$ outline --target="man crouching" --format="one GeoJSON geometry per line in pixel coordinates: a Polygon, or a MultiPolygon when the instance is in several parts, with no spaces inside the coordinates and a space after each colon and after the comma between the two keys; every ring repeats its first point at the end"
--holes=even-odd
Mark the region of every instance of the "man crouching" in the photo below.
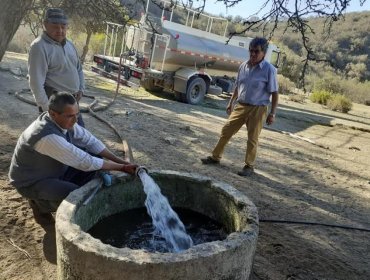
{"type": "Polygon", "coordinates": [[[93,178],[98,170],[114,170],[134,174],[137,166],[126,161],[112,153],[104,144],[83,127],[77,124],[79,109],[76,99],[70,93],[60,92],[49,99],[49,110],[41,114],[19,137],[12,159],[9,174],[10,182],[22,196],[28,199],[36,221],[41,224],[50,223],[54,221],[50,212],[55,212],[62,201],[69,193],[83,185],[93,178]]]}

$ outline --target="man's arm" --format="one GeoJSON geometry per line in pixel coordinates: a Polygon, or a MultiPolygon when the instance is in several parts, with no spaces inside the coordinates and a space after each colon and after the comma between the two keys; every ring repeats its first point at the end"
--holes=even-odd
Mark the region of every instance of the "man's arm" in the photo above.
{"type": "Polygon", "coordinates": [[[55,134],[51,134],[42,138],[35,144],[34,149],[38,152],[42,154],[46,155],[68,166],[84,171],[93,171],[101,169],[103,164],[103,159],[95,157],[84,151],[74,145],[70,143],[64,138],[55,134]]]}
{"type": "Polygon", "coordinates": [[[92,156],[79,148],[68,142],[64,138],[54,134],[51,134],[39,140],[35,145],[35,150],[40,153],[48,156],[68,166],[70,166],[83,171],[93,171],[102,169],[105,170],[111,170],[122,171],[130,174],[134,174],[138,165],[128,163],[115,155],[106,148],[104,148],[102,152],[99,153],[99,155],[108,159],[106,160],[92,156]]]}
{"type": "Polygon", "coordinates": [[[83,70],[82,65],[80,61],[81,60],[78,60],[78,64],[77,68],[79,77],[80,84],[79,89],[79,91],[84,92],[85,90],[85,83],[83,70]]]}
{"type": "Polygon", "coordinates": [[[101,169],[104,170],[109,170],[122,171],[129,174],[134,174],[138,166],[139,165],[127,163],[126,164],[120,163],[115,162],[111,161],[104,160],[103,165],[101,169]]]}
{"type": "Polygon", "coordinates": [[[100,156],[113,162],[121,164],[131,164],[123,159],[117,156],[112,152],[108,149],[106,148],[100,153],[99,154],[100,156]]]}
{"type": "Polygon", "coordinates": [[[272,94],[272,98],[271,107],[270,114],[276,115],[274,114],[276,114],[276,110],[278,103],[278,101],[279,97],[278,92],[273,92],[272,94]]]}
{"type": "Polygon", "coordinates": [[[97,154],[105,159],[102,163],[102,166],[98,169],[109,170],[113,170],[126,172],[131,174],[135,172],[137,165],[135,164],[131,164],[123,159],[124,158],[119,157],[112,152],[107,148],[105,147],[103,143],[99,140],[87,130],[79,125],[75,125],[73,129],[74,129],[74,136],[75,136],[74,140],[78,140],[78,144],[83,147],[87,148],[87,150],[95,154],[97,154]]]}
{"type": "Polygon", "coordinates": [[[242,67],[243,69],[246,62],[245,62],[240,65],[238,70],[238,74],[236,78],[235,84],[235,88],[232,97],[230,99],[226,109],[227,114],[230,115],[233,110],[235,100],[238,98],[238,85],[239,77],[242,67]]]}
{"type": "Polygon", "coordinates": [[[77,62],[78,60],[76,67],[78,72],[79,80],[79,91],[75,93],[75,97],[77,101],[81,101],[80,100],[82,97],[85,90],[85,83],[83,69],[78,53],[74,45],[71,43],[73,46],[75,50],[75,53],[77,57],[77,62]]]}
{"type": "Polygon", "coordinates": [[[29,54],[28,61],[29,83],[30,88],[34,96],[37,105],[41,107],[43,111],[48,111],[48,98],[45,91],[44,87],[46,76],[48,69],[47,61],[45,54],[42,50],[39,45],[35,44],[31,46],[29,54]]]}
{"type": "Polygon", "coordinates": [[[78,63],[77,67],[79,79],[80,83],[79,90],[76,94],[75,92],[75,97],[77,101],[81,101],[80,100],[82,97],[85,90],[85,84],[83,70],[82,66],[79,60],[78,59],[78,63]]]}
{"type": "Polygon", "coordinates": [[[278,92],[272,92],[271,110],[270,111],[267,117],[266,122],[269,126],[270,125],[275,121],[276,110],[278,103],[278,101],[279,97],[278,92]]]}
{"type": "Polygon", "coordinates": [[[271,65],[270,64],[269,75],[268,85],[267,88],[268,92],[270,92],[272,96],[271,107],[270,111],[266,119],[266,123],[267,125],[271,125],[275,120],[275,116],[279,98],[278,91],[277,71],[275,67],[271,65]]]}
{"type": "Polygon", "coordinates": [[[227,114],[230,115],[233,109],[233,106],[234,102],[238,96],[238,91],[237,86],[236,86],[232,96],[230,99],[226,109],[227,114]]]}

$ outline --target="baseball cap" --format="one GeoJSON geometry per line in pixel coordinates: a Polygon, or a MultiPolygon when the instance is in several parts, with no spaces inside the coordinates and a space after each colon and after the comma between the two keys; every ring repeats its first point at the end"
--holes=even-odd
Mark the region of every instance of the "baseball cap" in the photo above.
{"type": "Polygon", "coordinates": [[[62,9],[58,8],[50,8],[46,11],[44,20],[47,22],[54,23],[67,24],[68,22],[68,21],[67,17],[62,9]]]}

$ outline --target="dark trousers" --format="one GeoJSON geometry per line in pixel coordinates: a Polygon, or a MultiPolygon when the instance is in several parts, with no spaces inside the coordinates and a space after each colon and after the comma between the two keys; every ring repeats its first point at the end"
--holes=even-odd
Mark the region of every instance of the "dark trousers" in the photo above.
{"type": "Polygon", "coordinates": [[[97,171],[93,171],[87,172],[75,169],[76,168],[69,167],[63,177],[59,178],[50,178],[41,180],[32,185],[27,187],[19,188],[18,191],[21,195],[29,199],[34,200],[39,207],[41,212],[55,212],[59,206],[62,201],[69,195],[69,193],[79,188],[95,177],[97,171]]]}

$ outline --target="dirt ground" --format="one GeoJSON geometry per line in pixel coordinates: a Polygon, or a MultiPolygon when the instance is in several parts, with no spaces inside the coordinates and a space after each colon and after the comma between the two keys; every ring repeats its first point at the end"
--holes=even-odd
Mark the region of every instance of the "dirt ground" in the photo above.
{"type": "MultiPolygon", "coordinates": [[[[347,114],[333,112],[321,106],[307,101],[303,104],[290,101],[288,97],[282,96],[275,124],[261,133],[256,173],[249,178],[241,178],[236,173],[242,166],[246,142],[246,130],[242,129],[227,146],[221,166],[203,166],[198,158],[208,155],[215,144],[226,117],[224,110],[227,101],[226,97],[208,96],[203,106],[193,106],[176,102],[166,94],[154,95],[142,90],[135,90],[123,87],[115,103],[108,110],[98,113],[113,124],[131,145],[136,162],[151,169],[172,170],[198,173],[230,184],[247,195],[257,206],[261,222],[258,242],[251,280],[264,279],[370,279],[370,232],[318,225],[300,224],[272,223],[265,220],[278,220],[321,223],[370,229],[370,174],[369,170],[370,142],[370,107],[355,104],[354,109],[347,114]]],[[[13,92],[28,88],[26,73],[26,56],[9,52],[0,64],[0,92],[1,104],[0,119],[0,279],[56,279],[55,235],[52,227],[43,228],[34,222],[31,211],[26,202],[8,183],[7,175],[12,153],[19,135],[37,116],[37,108],[17,99],[13,92]]],[[[89,94],[96,96],[100,104],[108,103],[113,96],[115,85],[87,70],[86,79],[89,94]]],[[[105,142],[108,147],[119,153],[123,149],[111,129],[88,114],[83,114],[87,128],[105,142]]],[[[84,97],[83,106],[89,104],[92,100],[84,97]]]]}

